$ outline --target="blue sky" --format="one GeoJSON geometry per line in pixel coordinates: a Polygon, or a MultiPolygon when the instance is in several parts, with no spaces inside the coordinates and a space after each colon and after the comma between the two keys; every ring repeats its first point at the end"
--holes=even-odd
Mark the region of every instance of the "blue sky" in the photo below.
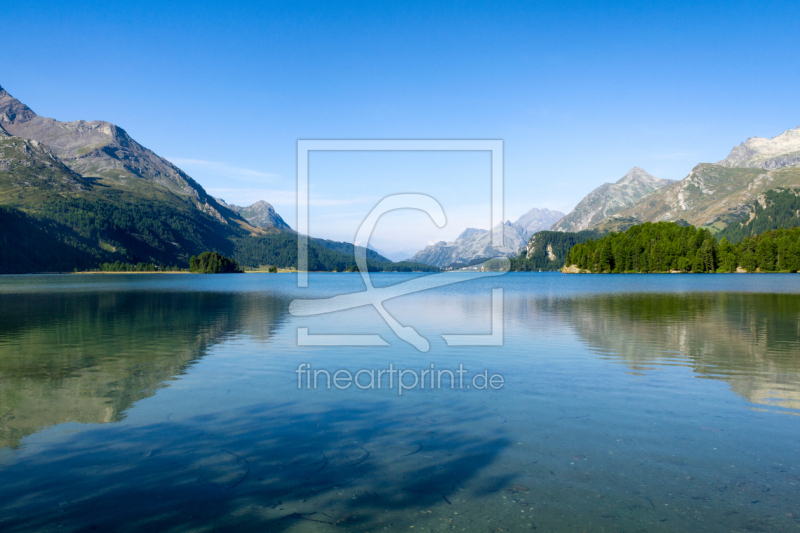
{"type": "MultiPolygon", "coordinates": [[[[296,2],[240,3],[231,8],[222,2],[101,2],[42,2],[4,5],[3,62],[0,84],[40,114],[61,120],[104,119],[122,126],[138,141],[181,166],[214,194],[237,204],[266,199],[294,226],[296,139],[333,138],[455,138],[504,139],[507,218],[514,219],[534,206],[569,211],[587,192],[638,165],[657,177],[682,179],[696,163],[722,160],[733,146],[752,136],[773,136],[800,125],[800,56],[797,38],[800,15],[799,2],[716,2],[578,3],[296,2]]],[[[439,158],[425,171],[422,157],[388,157],[382,162],[373,158],[321,157],[312,169],[312,235],[351,240],[359,220],[387,190],[428,187],[453,213],[446,228],[438,231],[428,221],[400,217],[383,221],[374,244],[383,249],[412,249],[437,240],[453,238],[467,226],[488,227],[488,211],[477,208],[484,190],[480,175],[487,166],[481,157],[439,158]]]]}

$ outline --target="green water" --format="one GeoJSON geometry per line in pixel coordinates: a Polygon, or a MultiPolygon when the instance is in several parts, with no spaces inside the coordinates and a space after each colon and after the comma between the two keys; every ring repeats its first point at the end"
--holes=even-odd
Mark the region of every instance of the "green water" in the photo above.
{"type": "MultiPolygon", "coordinates": [[[[403,325],[412,326],[432,344],[427,354],[398,339],[374,309],[367,307],[309,318],[291,316],[291,299],[325,297],[364,289],[358,275],[311,274],[309,289],[298,289],[292,275],[193,276],[189,275],[8,276],[0,278],[0,525],[2,531],[788,531],[800,530],[800,276],[788,275],[680,275],[576,276],[523,273],[471,281],[390,300],[385,306],[403,325]],[[329,370],[428,369],[457,369],[503,375],[505,385],[497,390],[417,388],[398,394],[398,388],[298,389],[299,364],[329,370]],[[440,335],[491,333],[491,288],[503,287],[503,346],[447,346],[440,335]],[[315,334],[380,334],[387,347],[298,346],[298,327],[315,334]]],[[[410,280],[411,274],[374,275],[376,286],[410,280]]]]}

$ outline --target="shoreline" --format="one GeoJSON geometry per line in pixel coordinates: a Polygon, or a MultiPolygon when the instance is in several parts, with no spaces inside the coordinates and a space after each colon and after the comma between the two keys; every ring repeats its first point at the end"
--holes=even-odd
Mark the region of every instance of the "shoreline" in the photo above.
{"type": "Polygon", "coordinates": [[[572,274],[619,275],[640,275],[663,274],[685,274],[683,275],[696,274],[710,275],[721,274],[798,274],[800,271],[787,271],[765,272],[760,271],[752,272],[739,270],[730,272],[697,272],[675,271],[645,272],[593,272],[586,270],[572,269],[562,268],[559,272],[563,274],[572,274]]]}
{"type": "MultiPolygon", "coordinates": [[[[507,273],[518,273],[541,274],[548,273],[571,274],[632,274],[637,275],[660,274],[796,274],[800,272],[785,271],[777,272],[750,272],[741,270],[730,272],[708,272],[700,273],[681,271],[641,272],[594,272],[564,267],[559,270],[552,270],[539,272],[523,270],[511,270],[507,273]]],[[[108,275],[131,274],[143,275],[152,274],[195,274],[186,269],[177,271],[64,271],[42,272],[14,273],[0,274],[2,276],[45,275],[86,275],[99,274],[108,275]]],[[[286,269],[271,273],[265,270],[245,270],[242,274],[296,274],[300,271],[286,269]]],[[[350,272],[318,271],[304,271],[308,274],[360,274],[360,271],[350,272]]],[[[415,271],[413,272],[370,272],[370,274],[425,273],[424,271],[415,271]]],[[[451,271],[455,274],[459,271],[451,271]]]]}

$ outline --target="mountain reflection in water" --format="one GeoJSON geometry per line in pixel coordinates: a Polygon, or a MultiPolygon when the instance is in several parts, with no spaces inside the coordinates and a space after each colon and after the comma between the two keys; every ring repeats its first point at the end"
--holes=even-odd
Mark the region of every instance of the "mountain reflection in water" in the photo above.
{"type": "Polygon", "coordinates": [[[17,446],[22,438],[42,428],[65,422],[102,423],[119,421],[136,401],[152,396],[157,389],[186,372],[187,368],[205,355],[209,347],[239,333],[257,341],[268,342],[288,303],[268,295],[204,292],[94,292],[90,293],[0,294],[0,308],[12,311],[0,315],[0,447],[17,446]]]}
{"type": "Polygon", "coordinates": [[[725,380],[735,392],[753,403],[789,409],[796,415],[800,412],[800,295],[790,294],[715,293],[603,294],[573,298],[537,299],[530,301],[538,311],[552,314],[567,323],[594,353],[624,362],[635,372],[646,372],[667,364],[688,365],[698,377],[725,380]]]}

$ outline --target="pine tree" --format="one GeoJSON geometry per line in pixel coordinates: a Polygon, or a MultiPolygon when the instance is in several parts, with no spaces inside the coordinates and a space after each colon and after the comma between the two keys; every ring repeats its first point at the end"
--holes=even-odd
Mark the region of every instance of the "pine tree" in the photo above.
{"type": "Polygon", "coordinates": [[[758,264],[758,268],[762,271],[767,272],[771,272],[775,271],[777,255],[777,248],[774,241],[771,236],[767,235],[761,239],[756,248],[756,253],[758,264]]]}

